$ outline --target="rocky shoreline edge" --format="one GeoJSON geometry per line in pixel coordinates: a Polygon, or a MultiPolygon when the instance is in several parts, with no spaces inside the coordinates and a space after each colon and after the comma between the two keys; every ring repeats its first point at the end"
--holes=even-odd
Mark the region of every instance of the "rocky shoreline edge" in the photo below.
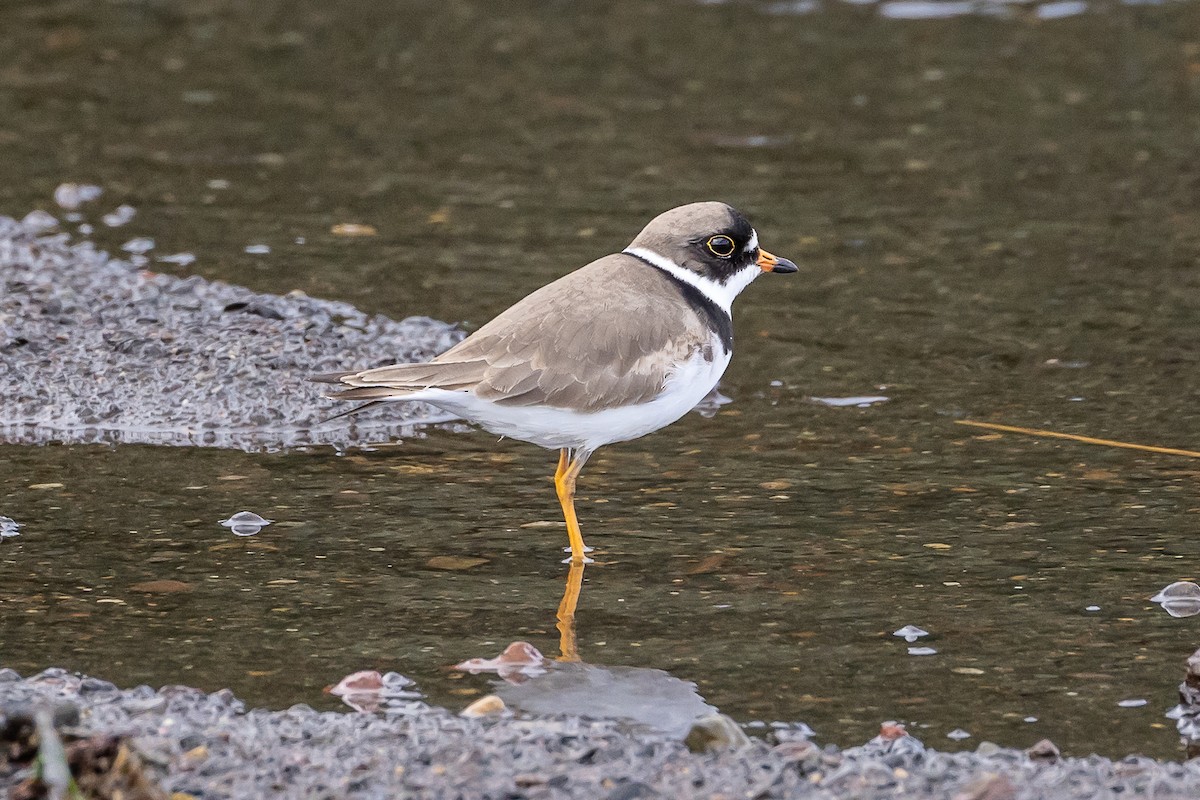
{"type": "Polygon", "coordinates": [[[456,326],[421,316],[398,321],[365,313],[348,303],[312,298],[297,290],[284,295],[266,294],[196,276],[181,277],[151,270],[165,267],[136,251],[120,259],[98,249],[90,240],[59,231],[63,223],[45,211],[35,211],[18,220],[0,215],[0,381],[0,443],[132,443],[211,446],[263,451],[327,444],[340,448],[383,442],[412,434],[416,425],[451,421],[445,412],[424,404],[406,403],[330,420],[347,406],[322,398],[323,387],[307,380],[314,374],[428,359],[459,341],[463,334],[456,326]]]}
{"type": "Polygon", "coordinates": [[[515,715],[498,704],[472,717],[414,700],[385,713],[321,712],[301,704],[285,710],[248,709],[228,690],[211,693],[183,686],[120,688],[104,680],[52,668],[25,679],[10,669],[0,669],[0,783],[12,799],[52,796],[47,781],[62,780],[68,760],[82,796],[144,800],[186,800],[190,798],[436,798],[809,798],[989,800],[1142,797],[1180,799],[1200,797],[1200,759],[1166,763],[1135,755],[1122,759],[1062,757],[1049,741],[1024,751],[983,743],[973,752],[943,753],[929,749],[899,726],[884,726],[879,737],[861,746],[842,749],[809,741],[721,736],[719,722],[706,729],[716,734],[680,739],[630,730],[619,722],[568,716],[515,715]],[[42,781],[34,779],[40,751],[42,781]]]}

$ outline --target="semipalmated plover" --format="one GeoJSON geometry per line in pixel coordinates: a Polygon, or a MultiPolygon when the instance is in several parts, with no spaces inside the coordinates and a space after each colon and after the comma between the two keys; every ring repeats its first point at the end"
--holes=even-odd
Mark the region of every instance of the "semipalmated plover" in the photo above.
{"type": "Polygon", "coordinates": [[[574,508],[575,482],[588,458],[602,445],[638,438],[678,420],[713,390],[731,360],[733,342],[731,307],[734,298],[762,272],[795,273],[797,265],[761,249],[756,231],[738,211],[718,201],[679,206],[654,218],[625,250],[601,258],[533,292],[450,349],[426,363],[406,363],[316,378],[350,387],[332,396],[343,400],[424,401],[454,413],[492,433],[561,451],[554,482],[567,526],[572,562],[584,562],[586,551],[574,508]]]}

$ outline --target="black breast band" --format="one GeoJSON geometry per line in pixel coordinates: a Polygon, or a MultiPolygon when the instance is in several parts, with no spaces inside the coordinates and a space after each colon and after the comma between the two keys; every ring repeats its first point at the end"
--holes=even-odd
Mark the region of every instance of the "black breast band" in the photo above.
{"type": "Polygon", "coordinates": [[[691,308],[706,322],[711,330],[718,335],[726,353],[732,353],[733,345],[733,329],[730,315],[697,287],[684,281],[645,258],[625,250],[625,255],[632,257],[652,267],[671,281],[691,308]]]}

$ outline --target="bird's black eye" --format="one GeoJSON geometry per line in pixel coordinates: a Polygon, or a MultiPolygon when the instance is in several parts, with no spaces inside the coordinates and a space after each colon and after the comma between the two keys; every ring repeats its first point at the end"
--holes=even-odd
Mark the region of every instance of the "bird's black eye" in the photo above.
{"type": "Polygon", "coordinates": [[[730,237],[721,235],[711,237],[707,240],[706,246],[710,252],[721,258],[727,258],[731,256],[735,249],[735,243],[730,237]]]}

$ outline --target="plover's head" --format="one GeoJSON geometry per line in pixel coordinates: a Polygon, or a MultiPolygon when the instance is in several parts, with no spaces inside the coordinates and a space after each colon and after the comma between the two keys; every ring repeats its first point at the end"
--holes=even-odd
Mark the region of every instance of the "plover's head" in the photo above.
{"type": "Polygon", "coordinates": [[[760,247],[757,233],[744,216],[729,205],[719,202],[697,202],[672,209],[653,218],[625,251],[656,263],[661,259],[719,285],[737,292],[762,272],[792,273],[799,269],[792,261],[772,255],[760,247]]]}

